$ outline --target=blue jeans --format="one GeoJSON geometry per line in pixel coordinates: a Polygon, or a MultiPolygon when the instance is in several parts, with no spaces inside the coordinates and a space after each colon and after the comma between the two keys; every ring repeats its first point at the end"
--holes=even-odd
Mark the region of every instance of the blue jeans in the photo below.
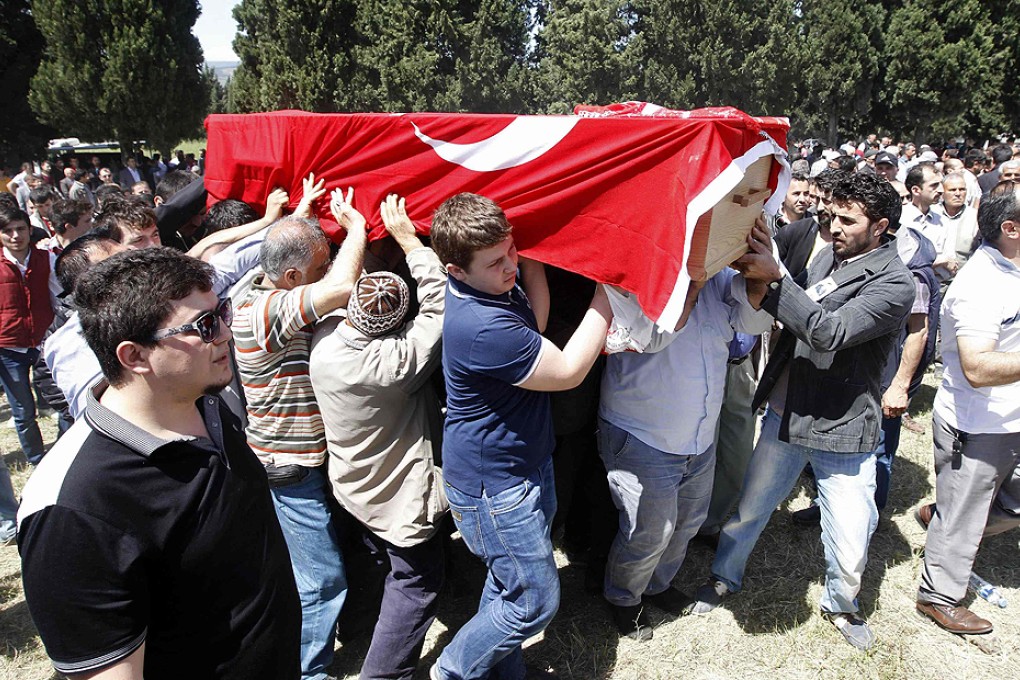
{"type": "Polygon", "coordinates": [[[646,444],[630,433],[600,418],[599,423],[599,448],[608,473],[610,490],[619,512],[619,530],[610,551],[605,574],[604,598],[616,606],[634,606],[640,604],[642,595],[655,595],[667,590],[683,563],[689,541],[695,535],[707,516],[712,493],[715,463],[715,446],[700,455],[678,455],[660,451],[646,444]]]}
{"type": "Polygon", "coordinates": [[[902,415],[894,418],[883,418],[879,436],[879,441],[875,451],[876,459],[876,486],[875,499],[878,510],[883,510],[887,504],[891,481],[892,467],[899,444],[902,421],[902,415]]]}
{"type": "Polygon", "coordinates": [[[492,496],[485,494],[478,498],[465,494],[447,483],[446,492],[454,520],[467,548],[486,563],[488,571],[478,611],[460,630],[442,653],[438,662],[439,676],[445,680],[471,680],[491,677],[497,680],[520,680],[526,676],[521,644],[546,628],[558,611],[560,591],[550,532],[556,508],[552,462],[548,457],[530,476],[521,483],[492,496]]]}
{"type": "Polygon", "coordinates": [[[327,503],[327,482],[322,472],[316,467],[301,481],[285,486],[271,488],[275,509],[288,547],[302,608],[301,663],[303,680],[325,680],[325,669],[332,661],[334,653],[336,623],[347,593],[347,583],[341,554],[327,503]]]}
{"type": "Polygon", "coordinates": [[[28,461],[35,466],[41,460],[45,452],[42,436],[36,420],[36,407],[30,375],[30,368],[38,357],[38,351],[34,349],[24,352],[20,352],[0,347],[0,381],[11,409],[21,447],[28,461]]]}
{"type": "Polygon", "coordinates": [[[16,536],[16,517],[19,505],[16,497],[8,467],[2,456],[0,456],[0,544],[5,543],[16,536]]]}
{"type": "Polygon", "coordinates": [[[736,513],[722,529],[712,573],[732,591],[740,590],[748,557],[776,507],[791,491],[806,463],[811,462],[817,482],[821,515],[821,534],[826,560],[826,581],[821,603],[822,610],[835,613],[852,613],[859,610],[856,599],[867,560],[868,546],[879,516],[874,499],[876,481],[874,453],[833,453],[778,441],[778,434],[781,417],[769,409],[764,417],[762,431],[752,456],[744,483],[744,490],[736,513]]]}

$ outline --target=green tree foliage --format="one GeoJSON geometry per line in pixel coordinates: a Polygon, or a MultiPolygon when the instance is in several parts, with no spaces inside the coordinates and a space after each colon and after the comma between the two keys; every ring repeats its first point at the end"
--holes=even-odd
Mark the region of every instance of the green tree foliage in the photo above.
{"type": "Polygon", "coordinates": [[[867,0],[847,0],[843,2],[832,2],[828,0],[801,0],[797,6],[798,25],[795,40],[799,78],[797,85],[799,96],[795,109],[800,114],[792,122],[795,132],[807,137],[825,137],[832,143],[837,143],[839,129],[851,130],[868,120],[876,85],[881,82],[882,46],[882,26],[886,12],[880,3],[867,0]]]}
{"type": "Polygon", "coordinates": [[[126,152],[135,141],[146,139],[151,147],[167,150],[198,129],[208,107],[209,90],[202,76],[202,50],[191,30],[199,14],[198,0],[35,0],[31,11],[46,42],[43,60],[31,83],[29,102],[40,118],[65,134],[93,139],[116,138],[126,152]]]}
{"type": "Polygon", "coordinates": [[[208,113],[224,113],[228,112],[227,103],[227,84],[221,83],[214,70],[211,66],[205,65],[202,76],[207,88],[209,92],[209,100],[208,113]]]}
{"type": "Polygon", "coordinates": [[[618,101],[637,98],[637,71],[629,45],[633,30],[634,17],[627,2],[616,0],[560,0],[549,3],[544,27],[538,37],[539,58],[538,69],[538,85],[544,109],[550,113],[569,113],[576,104],[606,105],[618,101]]]}
{"type": "Polygon", "coordinates": [[[0,164],[13,167],[30,158],[38,158],[45,149],[48,139],[57,135],[54,130],[39,123],[35,114],[28,105],[29,82],[37,68],[42,56],[44,41],[30,14],[28,0],[0,0],[0,16],[4,17],[0,25],[0,89],[4,99],[3,114],[0,118],[0,164]]]}
{"type": "Polygon", "coordinates": [[[232,83],[232,102],[241,111],[298,108],[311,111],[421,110],[516,111],[530,106],[529,44],[536,0],[243,0],[233,11],[241,30],[233,45],[241,60],[232,83]]]}
{"type": "Polygon", "coordinates": [[[1020,0],[991,0],[985,4],[993,24],[994,48],[997,52],[996,56],[999,60],[998,68],[1004,76],[999,96],[1000,106],[1005,118],[1003,131],[1010,130],[1020,133],[1020,72],[1020,0]]]}
{"type": "Polygon", "coordinates": [[[242,61],[227,90],[227,111],[250,111],[295,108],[313,111],[391,111],[568,112],[577,104],[642,99],[674,107],[734,106],[753,114],[789,115],[795,136],[826,137],[832,144],[849,135],[872,131],[930,139],[965,133],[985,135],[1020,127],[1020,79],[1020,0],[839,0],[515,0],[243,0],[234,12],[241,28],[234,45],[242,61]]]}
{"type": "Polygon", "coordinates": [[[311,111],[333,111],[351,107],[355,100],[348,85],[352,72],[351,52],[355,41],[354,22],[358,3],[351,0],[244,0],[233,9],[240,28],[233,45],[241,61],[232,78],[232,103],[238,112],[293,108],[311,111]]]}
{"type": "Polygon", "coordinates": [[[767,3],[751,0],[634,0],[633,5],[637,13],[633,43],[637,60],[643,70],[641,88],[645,98],[668,105],[689,108],[708,106],[735,106],[753,114],[785,114],[794,103],[795,49],[792,43],[794,14],[791,0],[777,0],[767,3]]]}
{"type": "Polygon", "coordinates": [[[529,68],[529,37],[533,29],[532,18],[537,5],[531,0],[479,0],[471,3],[460,3],[467,11],[462,28],[455,72],[461,109],[476,112],[501,112],[528,111],[533,104],[533,97],[530,92],[532,72],[529,68]]]}
{"type": "Polygon", "coordinates": [[[992,23],[986,7],[978,0],[959,0],[946,4],[938,0],[909,0],[891,13],[885,38],[886,76],[882,92],[893,126],[919,141],[955,135],[962,131],[969,134],[991,134],[1001,132],[1005,125],[1001,96],[1003,85],[1003,53],[995,47],[992,23]]]}
{"type": "Polygon", "coordinates": [[[355,24],[358,36],[354,52],[356,65],[348,76],[355,109],[391,111],[434,110],[441,111],[460,109],[455,83],[462,19],[456,2],[449,0],[365,0],[359,3],[355,24]]]}

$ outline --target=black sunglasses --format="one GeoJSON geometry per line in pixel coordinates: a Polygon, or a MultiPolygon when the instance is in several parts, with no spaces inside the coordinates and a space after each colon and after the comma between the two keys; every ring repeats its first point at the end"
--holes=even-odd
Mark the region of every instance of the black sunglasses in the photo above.
{"type": "Polygon", "coordinates": [[[153,341],[158,341],[175,335],[194,331],[198,333],[202,341],[206,343],[212,343],[220,334],[220,320],[227,326],[232,325],[233,313],[230,297],[221,301],[215,309],[204,313],[193,322],[180,326],[156,331],[153,336],[153,341]]]}

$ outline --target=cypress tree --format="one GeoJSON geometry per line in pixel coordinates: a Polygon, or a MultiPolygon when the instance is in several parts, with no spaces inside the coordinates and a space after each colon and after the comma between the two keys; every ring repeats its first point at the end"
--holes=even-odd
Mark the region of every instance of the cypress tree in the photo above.
{"type": "Polygon", "coordinates": [[[39,118],[64,133],[94,140],[116,138],[125,152],[129,152],[134,141],[145,139],[152,146],[168,152],[179,140],[197,133],[209,105],[209,90],[202,76],[203,51],[191,30],[200,12],[198,0],[38,0],[32,4],[32,14],[47,43],[41,65],[32,80],[29,101],[39,118]]]}

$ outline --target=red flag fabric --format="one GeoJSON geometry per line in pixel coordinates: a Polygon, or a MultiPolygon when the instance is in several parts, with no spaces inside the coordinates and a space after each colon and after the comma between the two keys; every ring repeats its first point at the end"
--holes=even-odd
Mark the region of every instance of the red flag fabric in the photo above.
{"type": "MultiPolygon", "coordinates": [[[[647,315],[665,327],[672,327],[679,317],[689,281],[685,267],[696,220],[738,184],[747,165],[768,154],[777,158],[770,185],[774,190],[782,180],[788,124],[784,119],[753,118],[733,109],[672,112],[639,102],[608,109],[580,108],[575,116],[534,116],[420,113],[396,114],[315,114],[293,111],[239,115],[212,115],[205,120],[208,136],[205,182],[211,202],[233,197],[261,207],[268,193],[277,186],[287,189],[295,206],[302,195],[301,179],[311,172],[325,179],[327,188],[355,186],[354,206],[366,216],[375,239],[384,235],[379,206],[389,192],[406,198],[408,213],[422,234],[428,233],[433,211],[447,198],[459,192],[475,192],[497,201],[514,226],[514,237],[521,254],[633,292],[647,315]]],[[[338,240],[342,237],[323,204],[318,213],[328,234],[338,240]]]]}

